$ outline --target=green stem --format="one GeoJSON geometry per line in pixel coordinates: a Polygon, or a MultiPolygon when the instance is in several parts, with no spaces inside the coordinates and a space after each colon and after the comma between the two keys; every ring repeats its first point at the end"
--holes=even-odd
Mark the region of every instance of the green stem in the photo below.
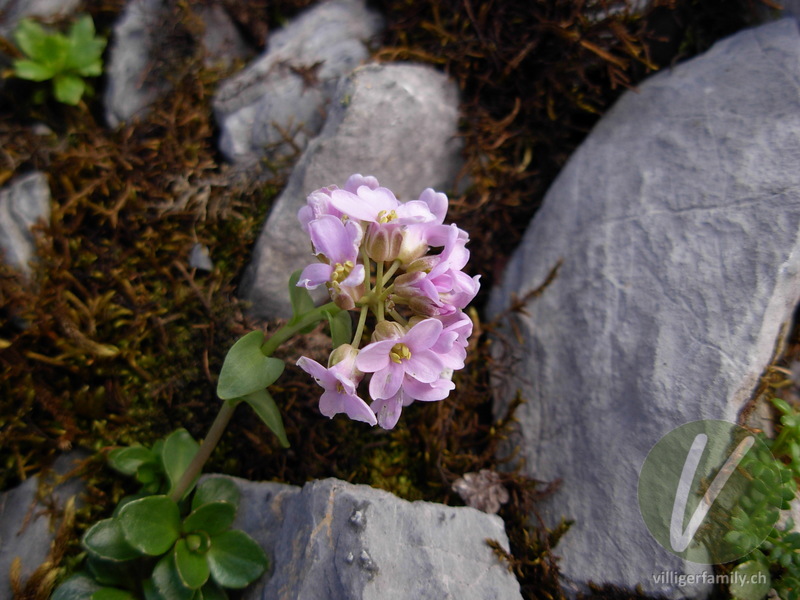
{"type": "Polygon", "coordinates": [[[398,259],[393,262],[391,266],[386,272],[383,277],[381,284],[384,285],[387,283],[401,265],[401,261],[398,259]]]}
{"type": "Polygon", "coordinates": [[[198,451],[181,477],[176,487],[170,495],[170,499],[177,503],[182,498],[193,482],[200,474],[205,464],[218,443],[234,412],[236,405],[224,400],[220,409],[206,437],[201,444],[198,451]]]}
{"type": "Polygon", "coordinates": [[[364,305],[361,309],[358,322],[356,331],[353,338],[352,345],[354,347],[357,349],[359,348],[361,339],[366,321],[367,316],[369,311],[368,306],[364,305]]]}
{"type": "Polygon", "coordinates": [[[336,315],[340,310],[333,301],[307,312],[295,323],[290,322],[283,326],[264,343],[261,347],[262,353],[266,356],[271,356],[280,345],[304,329],[326,318],[324,314],[326,312],[336,315]]]}

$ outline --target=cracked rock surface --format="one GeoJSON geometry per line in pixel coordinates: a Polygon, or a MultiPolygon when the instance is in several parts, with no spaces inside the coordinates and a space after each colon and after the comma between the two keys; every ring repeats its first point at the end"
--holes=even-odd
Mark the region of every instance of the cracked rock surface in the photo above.
{"type": "Polygon", "coordinates": [[[698,419],[734,420],[752,393],[800,299],[800,100],[800,37],[795,19],[787,19],[739,33],[720,42],[703,55],[654,76],[618,101],[575,153],[549,191],[490,301],[490,317],[508,308],[513,297],[539,287],[556,264],[563,260],[559,273],[541,296],[532,300],[497,340],[498,358],[512,369],[495,408],[500,415],[518,389],[526,401],[518,410],[520,452],[528,475],[540,480],[563,480],[560,489],[539,508],[549,526],[565,517],[576,521],[555,549],[570,589],[603,582],[674,597],[701,597],[708,590],[698,585],[679,588],[653,581],[658,572],[691,573],[693,568],[659,546],[644,526],[637,503],[637,475],[650,448],[671,429],[698,419]]]}
{"type": "Polygon", "coordinates": [[[453,507],[425,502],[408,502],[382,490],[332,479],[311,482],[301,488],[278,483],[258,483],[234,479],[243,493],[235,527],[243,529],[263,546],[271,560],[270,573],[245,592],[244,600],[313,598],[319,600],[511,600],[521,597],[518,582],[486,543],[486,539],[496,540],[507,550],[508,541],[501,518],[466,507],[453,507]]]}

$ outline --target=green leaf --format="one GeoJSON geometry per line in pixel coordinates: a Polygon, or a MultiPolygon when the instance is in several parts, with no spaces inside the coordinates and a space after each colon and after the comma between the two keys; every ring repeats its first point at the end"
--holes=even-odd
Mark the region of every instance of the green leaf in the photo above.
{"type": "Polygon", "coordinates": [[[343,344],[351,343],[353,337],[352,326],[352,319],[350,313],[344,310],[340,310],[333,316],[327,312],[325,313],[330,326],[331,336],[334,349],[343,344]]]}
{"type": "Polygon", "coordinates": [[[227,502],[213,502],[204,504],[196,509],[185,518],[183,524],[183,530],[184,534],[202,530],[210,536],[216,535],[229,529],[233,523],[236,513],[236,506],[227,502]]]}
{"type": "Polygon", "coordinates": [[[194,590],[185,586],[181,579],[176,566],[174,553],[170,552],[160,560],[154,569],[152,580],[158,594],[165,600],[192,600],[195,594],[194,590]]]}
{"type": "Polygon", "coordinates": [[[179,539],[175,545],[175,564],[177,572],[183,585],[194,590],[201,588],[208,581],[210,574],[210,569],[205,554],[194,552],[188,548],[185,539],[179,539]]]}
{"type": "Polygon", "coordinates": [[[108,460],[109,465],[120,473],[131,476],[135,475],[140,466],[147,463],[155,463],[157,459],[156,455],[149,449],[144,446],[135,446],[116,448],[109,453],[108,460]]]}
{"type": "Polygon", "coordinates": [[[208,561],[213,579],[223,587],[238,589],[245,587],[258,578],[268,567],[269,562],[261,547],[243,531],[228,531],[213,538],[211,547],[207,554],[208,561]]]}
{"type": "Polygon", "coordinates": [[[210,580],[199,591],[195,593],[193,600],[228,600],[228,596],[223,589],[218,586],[214,581],[210,580]]]}
{"type": "Polygon", "coordinates": [[[126,590],[122,590],[115,588],[106,587],[99,590],[92,595],[91,594],[90,600],[138,600],[136,595],[126,590]]]}
{"type": "Polygon", "coordinates": [[[760,600],[768,594],[771,588],[771,577],[768,569],[758,561],[754,560],[750,560],[739,565],[731,572],[729,590],[734,599],[741,600],[760,600]]]}
{"type": "MultiPolygon", "coordinates": [[[[199,450],[199,445],[186,430],[181,428],[174,431],[165,439],[161,452],[162,463],[169,482],[169,494],[174,490],[187,468],[199,450]]],[[[187,495],[191,489],[191,485],[187,490],[187,495]]]]}
{"type": "Polygon", "coordinates": [[[129,544],[141,552],[151,556],[158,556],[168,551],[179,537],[181,524],[178,505],[166,496],[150,496],[128,503],[120,512],[118,518],[126,540],[129,544]]]}
{"type": "Polygon", "coordinates": [[[293,316],[289,322],[291,324],[298,322],[306,313],[315,308],[314,301],[307,289],[296,285],[301,274],[301,270],[297,270],[291,274],[288,284],[290,300],[292,307],[293,316]]]}
{"type": "Polygon", "coordinates": [[[19,78],[32,81],[42,81],[50,79],[56,74],[52,67],[31,60],[23,59],[21,60],[15,60],[13,64],[15,75],[19,78]]]}
{"type": "Polygon", "coordinates": [[[114,518],[110,518],[96,522],[84,535],[82,541],[84,547],[90,552],[101,558],[117,562],[121,562],[134,559],[140,556],[139,552],[130,545],[125,538],[119,520],[114,518]]]}
{"type": "Polygon", "coordinates": [[[74,105],[78,104],[84,92],[86,85],[82,78],[76,75],[68,74],[56,74],[53,80],[54,90],[54,94],[57,100],[65,104],[74,105]]]}
{"type": "Polygon", "coordinates": [[[91,597],[93,593],[102,587],[91,577],[84,573],[78,573],[65,581],[56,589],[51,597],[51,600],[84,600],[91,597]]]}
{"type": "Polygon", "coordinates": [[[286,435],[280,412],[272,397],[266,389],[262,389],[247,395],[241,399],[252,407],[258,416],[277,437],[284,448],[289,448],[290,444],[286,435]]]}
{"type": "Polygon", "coordinates": [[[46,38],[53,34],[47,32],[37,23],[29,19],[22,19],[18,25],[13,34],[14,39],[22,52],[32,59],[42,61],[47,57],[44,51],[45,42],[46,38]]]}
{"type": "Polygon", "coordinates": [[[102,71],[102,62],[100,58],[106,45],[106,40],[101,37],[95,37],[95,30],[92,18],[88,15],[84,15],[73,24],[70,30],[68,55],[66,63],[67,67],[80,72],[84,75],[99,75],[102,71]],[[90,66],[94,72],[95,66],[99,66],[99,72],[87,73],[83,72],[90,66]]]}
{"type": "Polygon", "coordinates": [[[220,374],[217,389],[217,394],[222,400],[236,399],[265,388],[275,382],[282,373],[284,368],[283,360],[265,356],[261,351],[264,335],[262,331],[255,330],[249,333],[238,340],[231,348],[225,358],[220,374]]]}
{"type": "Polygon", "coordinates": [[[220,477],[219,476],[205,478],[198,486],[192,501],[192,511],[205,504],[213,502],[228,502],[238,507],[240,495],[239,488],[233,481],[226,477],[220,477]]]}

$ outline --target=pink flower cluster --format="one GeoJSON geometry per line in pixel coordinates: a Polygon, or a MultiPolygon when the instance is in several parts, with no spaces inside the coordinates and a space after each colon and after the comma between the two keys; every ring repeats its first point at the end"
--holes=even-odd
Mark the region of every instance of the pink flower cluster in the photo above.
{"type": "Polygon", "coordinates": [[[462,311],[479,291],[479,276],[470,277],[462,271],[469,257],[467,233],[456,226],[443,224],[449,202],[445,195],[426,188],[417,200],[400,202],[390,190],[381,186],[373,176],[351,175],[342,190],[335,186],[319,189],[310,195],[297,217],[310,237],[317,261],[303,269],[297,285],[311,290],[324,285],[339,308],[359,312],[358,325],[352,343],[339,345],[330,355],[327,368],[310,358],[301,357],[297,363],[324,388],[319,409],[327,417],[344,412],[349,418],[390,429],[396,425],[403,407],[415,402],[444,400],[455,386],[450,379],[453,371],[464,367],[468,337],[472,331],[472,321],[462,311]],[[358,395],[358,387],[369,373],[369,404],[358,395]],[[368,343],[361,347],[368,323],[371,330],[368,343]]]}

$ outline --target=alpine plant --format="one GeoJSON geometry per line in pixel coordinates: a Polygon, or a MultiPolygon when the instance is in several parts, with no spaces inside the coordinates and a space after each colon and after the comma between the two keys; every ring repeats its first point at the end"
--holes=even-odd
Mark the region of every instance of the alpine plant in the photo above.
{"type": "Polygon", "coordinates": [[[317,261],[304,268],[296,285],[312,290],[324,285],[337,307],[360,314],[352,343],[342,344],[330,354],[327,367],[305,356],[296,363],[324,388],[318,407],[327,418],[343,412],[351,419],[391,429],[398,423],[402,409],[415,401],[441,401],[455,388],[451,379],[453,371],[464,367],[468,339],[472,332],[472,320],[462,311],[479,291],[479,276],[470,277],[462,271],[469,259],[468,234],[454,224],[444,224],[448,203],[446,195],[427,188],[417,200],[401,202],[374,177],[357,174],[349,178],[342,189],[332,185],[312,192],[297,216],[309,238],[317,261]],[[360,386],[368,391],[367,399],[358,394],[360,386]]]}

